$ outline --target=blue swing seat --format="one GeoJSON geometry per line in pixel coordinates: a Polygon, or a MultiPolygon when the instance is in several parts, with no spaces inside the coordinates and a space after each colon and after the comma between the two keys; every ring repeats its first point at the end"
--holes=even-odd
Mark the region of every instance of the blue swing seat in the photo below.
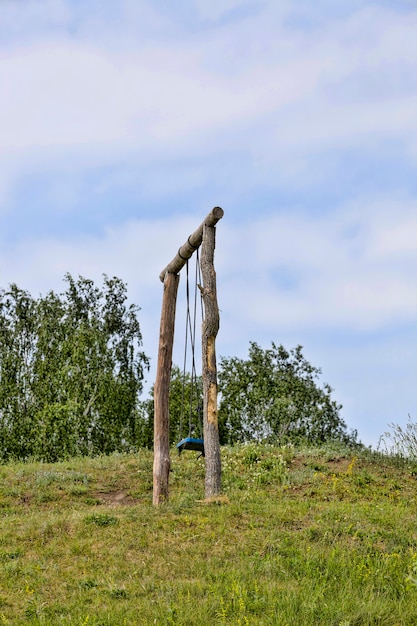
{"type": "Polygon", "coordinates": [[[184,450],[190,450],[200,452],[204,457],[204,439],[199,438],[186,437],[179,442],[176,446],[178,450],[179,454],[184,450]]]}

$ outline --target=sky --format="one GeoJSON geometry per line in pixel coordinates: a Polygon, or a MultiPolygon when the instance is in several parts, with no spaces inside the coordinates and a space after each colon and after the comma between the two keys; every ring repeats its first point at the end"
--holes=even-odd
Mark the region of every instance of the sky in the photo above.
{"type": "MultiPolygon", "coordinates": [[[[321,382],[332,385],[334,399],[344,405],[340,415],[366,445],[376,446],[390,424],[406,425],[409,416],[417,421],[417,37],[417,2],[409,0],[156,0],[0,0],[0,287],[15,283],[35,296],[65,289],[65,272],[100,281],[103,273],[126,281],[130,300],[142,307],[139,316],[146,353],[152,358],[148,384],[154,381],[162,294],[159,273],[214,206],[221,206],[225,213],[217,228],[215,261],[221,324],[217,342],[217,355],[246,358],[251,340],[268,349],[272,341],[289,349],[301,343],[305,358],[322,370],[321,382]]],[[[179,329],[173,359],[180,365],[185,347],[179,329]]],[[[185,324],[183,276],[176,320],[185,324]]]]}

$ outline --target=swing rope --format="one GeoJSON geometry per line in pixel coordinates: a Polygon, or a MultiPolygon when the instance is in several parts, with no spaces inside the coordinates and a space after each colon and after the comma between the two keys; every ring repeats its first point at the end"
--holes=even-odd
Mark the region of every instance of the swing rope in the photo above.
{"type": "MultiPolygon", "coordinates": [[[[186,266],[186,317],[185,340],[182,380],[181,408],[180,419],[180,439],[182,440],[184,418],[185,416],[185,392],[187,373],[188,351],[188,344],[190,344],[191,350],[191,372],[189,402],[188,429],[188,436],[191,440],[193,433],[193,414],[196,415],[199,423],[195,425],[202,432],[202,417],[201,394],[199,398],[198,380],[196,367],[195,352],[197,310],[198,282],[201,281],[201,274],[198,250],[197,248],[194,282],[193,304],[191,312],[190,299],[191,301],[189,264],[187,259],[186,266]]],[[[203,320],[203,302],[200,294],[201,314],[203,320]]]]}

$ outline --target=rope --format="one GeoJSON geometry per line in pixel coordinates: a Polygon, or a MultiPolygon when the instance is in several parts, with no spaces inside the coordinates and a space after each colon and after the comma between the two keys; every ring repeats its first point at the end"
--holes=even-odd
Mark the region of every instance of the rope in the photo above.
{"type": "MultiPolygon", "coordinates": [[[[180,429],[180,439],[182,439],[184,417],[185,411],[185,391],[188,350],[188,343],[190,342],[192,359],[191,364],[191,375],[189,405],[189,422],[188,437],[192,436],[192,425],[193,414],[197,415],[199,429],[202,430],[201,400],[198,387],[195,354],[196,325],[197,311],[198,281],[201,283],[201,274],[198,250],[197,248],[194,282],[193,307],[193,315],[191,315],[190,304],[191,297],[190,290],[189,264],[187,259],[186,266],[186,303],[187,301],[186,316],[185,343],[184,352],[182,391],[181,398],[180,429]]],[[[200,295],[201,307],[201,315],[203,320],[203,303],[200,295]]]]}
{"type": "Polygon", "coordinates": [[[185,398],[185,382],[186,374],[187,358],[188,336],[188,328],[189,306],[189,264],[187,259],[186,262],[186,300],[187,304],[186,315],[185,341],[183,365],[182,380],[181,408],[180,417],[180,440],[182,439],[184,414],[185,398]]]}
{"type": "MultiPolygon", "coordinates": [[[[191,380],[190,399],[189,422],[189,436],[191,436],[192,424],[192,418],[194,406],[193,405],[193,399],[197,396],[198,398],[198,391],[196,367],[195,360],[195,349],[196,327],[197,294],[197,269],[199,265],[198,251],[197,249],[196,260],[196,264],[194,286],[194,302],[193,311],[192,330],[190,329],[191,344],[192,350],[192,365],[191,380]]],[[[191,318],[189,315],[190,327],[191,325],[191,318]]],[[[197,412],[197,407],[194,408],[197,412]]]]}

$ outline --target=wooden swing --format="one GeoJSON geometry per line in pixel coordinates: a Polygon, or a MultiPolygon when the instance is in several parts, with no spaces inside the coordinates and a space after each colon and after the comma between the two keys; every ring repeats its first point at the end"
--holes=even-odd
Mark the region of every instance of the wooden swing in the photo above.
{"type": "MultiPolygon", "coordinates": [[[[201,282],[199,255],[197,248],[196,256],[193,301],[193,310],[191,315],[190,298],[189,264],[186,260],[186,318],[185,341],[181,405],[180,424],[180,441],[176,445],[179,456],[183,450],[189,450],[199,452],[203,457],[205,456],[204,445],[204,440],[202,436],[203,426],[203,409],[201,393],[196,372],[195,353],[196,325],[198,292],[198,286],[201,282]],[[183,425],[185,409],[185,395],[188,341],[191,346],[191,379],[189,403],[189,415],[188,436],[183,438],[183,425]],[[193,414],[197,417],[196,424],[193,421],[193,414]],[[194,436],[196,429],[199,436],[194,436]]],[[[203,304],[200,294],[201,317],[203,321],[203,304]]]]}

